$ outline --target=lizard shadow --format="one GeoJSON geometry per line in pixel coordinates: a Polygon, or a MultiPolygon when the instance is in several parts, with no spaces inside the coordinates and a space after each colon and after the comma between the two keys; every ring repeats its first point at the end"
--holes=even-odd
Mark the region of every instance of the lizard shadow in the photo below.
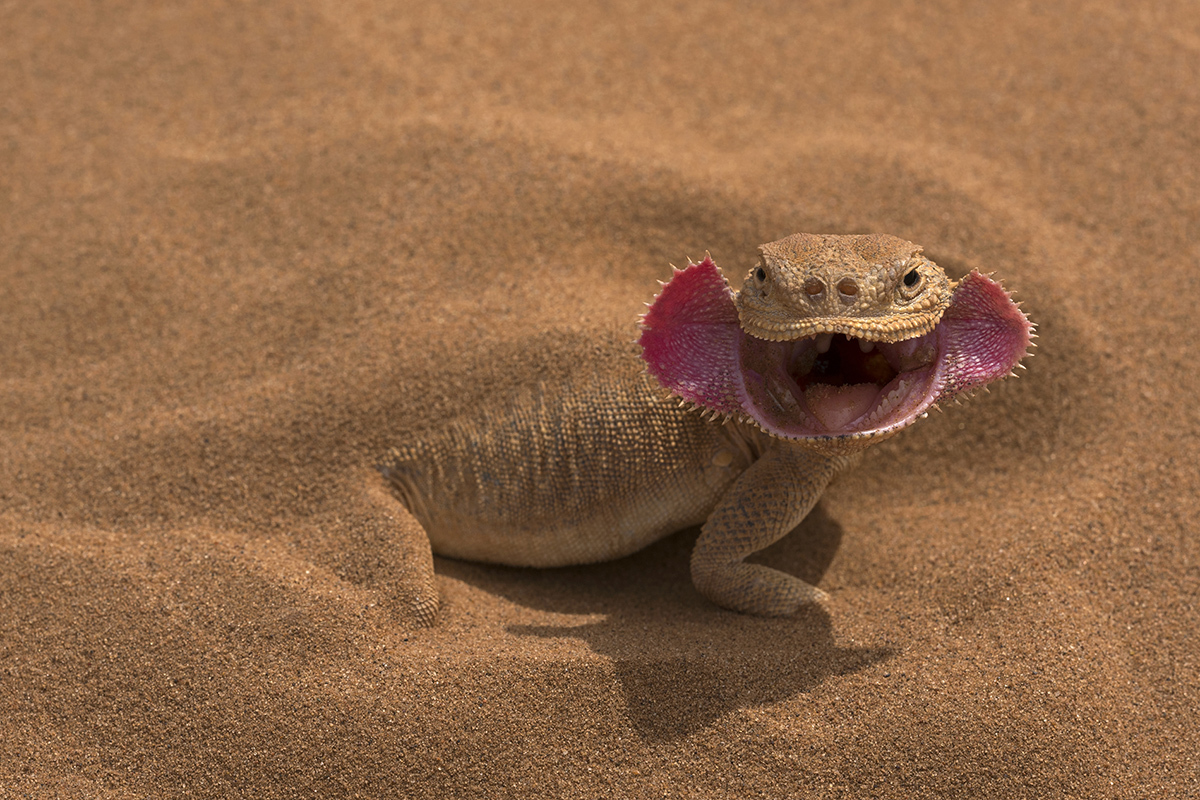
{"type": "MultiPolygon", "coordinates": [[[[687,562],[698,531],[694,528],[673,535],[629,557],[604,564],[547,570],[508,568],[437,559],[438,571],[524,606],[558,613],[604,615],[601,620],[574,626],[544,625],[513,625],[507,629],[518,636],[573,637],[583,640],[592,650],[611,659],[630,723],[645,741],[671,742],[709,726],[736,710],[778,701],[812,690],[830,676],[851,673],[891,657],[887,648],[843,647],[835,644],[831,617],[823,607],[806,608],[789,618],[771,619],[748,616],[718,608],[694,591],[687,562]]],[[[841,542],[842,528],[818,505],[804,522],[779,542],[752,558],[815,583],[824,575],[841,542]]]]}

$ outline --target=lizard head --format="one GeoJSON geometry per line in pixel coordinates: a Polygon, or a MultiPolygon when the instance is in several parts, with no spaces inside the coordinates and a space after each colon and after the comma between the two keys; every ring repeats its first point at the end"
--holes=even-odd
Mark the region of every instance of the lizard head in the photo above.
{"type": "Polygon", "coordinates": [[[641,343],[649,372],[672,393],[712,415],[738,418],[772,435],[826,448],[865,444],[893,434],[913,423],[940,401],[971,390],[1011,373],[1028,350],[1033,326],[998,283],[974,271],[956,285],[913,244],[889,235],[821,236],[800,234],[760,247],[760,262],[750,270],[740,293],[734,293],[710,257],[676,272],[643,316],[641,343]]]}
{"type": "Polygon", "coordinates": [[[897,342],[927,333],[934,327],[950,303],[952,287],[943,269],[920,255],[921,247],[887,234],[844,236],[798,234],[759,247],[759,264],[751,269],[736,300],[741,325],[747,334],[771,341],[794,340],[839,334],[872,342],[897,342]]]}

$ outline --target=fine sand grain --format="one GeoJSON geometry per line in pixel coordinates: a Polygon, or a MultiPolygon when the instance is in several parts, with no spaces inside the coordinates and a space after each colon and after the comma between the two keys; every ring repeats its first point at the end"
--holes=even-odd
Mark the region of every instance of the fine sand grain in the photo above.
{"type": "Polygon", "coordinates": [[[0,798],[1200,797],[1200,578],[1196,307],[1200,293],[1200,21],[1192,0],[1113,11],[1109,4],[825,3],[454,3],[312,0],[292,2],[0,2],[0,798]],[[599,362],[633,338],[637,316],[674,263],[709,252],[734,277],[751,265],[756,245],[796,232],[888,232],[919,243],[954,275],[994,270],[1039,325],[1040,345],[1026,373],[879,446],[829,490],[810,518],[760,559],[819,583],[834,596],[830,609],[772,621],[720,611],[693,590],[686,567],[694,529],[613,564],[535,572],[436,560],[443,609],[434,629],[411,629],[403,615],[407,564],[373,466],[394,444],[538,379],[599,362]]]}

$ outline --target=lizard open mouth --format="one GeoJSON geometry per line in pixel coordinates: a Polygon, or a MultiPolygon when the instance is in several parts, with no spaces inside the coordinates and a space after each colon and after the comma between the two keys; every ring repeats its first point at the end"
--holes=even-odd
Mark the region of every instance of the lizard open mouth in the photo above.
{"type": "Polygon", "coordinates": [[[747,334],[740,325],[733,292],[710,258],[676,272],[644,316],[640,341],[649,372],[672,393],[713,415],[734,417],[754,424],[771,435],[794,439],[868,439],[888,435],[914,422],[938,401],[982,385],[1012,372],[1027,351],[1033,326],[998,283],[974,271],[955,286],[950,303],[933,329],[922,335],[896,342],[871,341],[835,331],[788,341],[770,341],[747,334]]]}
{"type": "Polygon", "coordinates": [[[767,342],[747,335],[742,339],[740,351],[744,385],[749,400],[776,432],[806,436],[830,436],[849,435],[890,427],[920,413],[929,405],[937,354],[937,330],[919,337],[895,343],[879,343],[838,334],[828,333],[793,341],[767,342]]]}

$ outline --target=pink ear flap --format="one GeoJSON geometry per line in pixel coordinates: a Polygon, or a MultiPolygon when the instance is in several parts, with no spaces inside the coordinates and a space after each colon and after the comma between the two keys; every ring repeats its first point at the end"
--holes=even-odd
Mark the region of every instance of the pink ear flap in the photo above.
{"type": "Polygon", "coordinates": [[[738,351],[741,331],[733,293],[722,274],[709,256],[702,261],[678,271],[657,296],[642,320],[642,333],[639,341],[649,373],[675,395],[719,414],[732,415],[744,412],[738,399],[742,383],[738,351]]]}
{"type": "Polygon", "coordinates": [[[947,397],[991,382],[1012,372],[1026,354],[1031,342],[1033,325],[1000,284],[973,270],[959,284],[953,292],[952,299],[938,326],[943,346],[942,363],[946,364],[944,383],[940,386],[939,398],[947,397]]]}

